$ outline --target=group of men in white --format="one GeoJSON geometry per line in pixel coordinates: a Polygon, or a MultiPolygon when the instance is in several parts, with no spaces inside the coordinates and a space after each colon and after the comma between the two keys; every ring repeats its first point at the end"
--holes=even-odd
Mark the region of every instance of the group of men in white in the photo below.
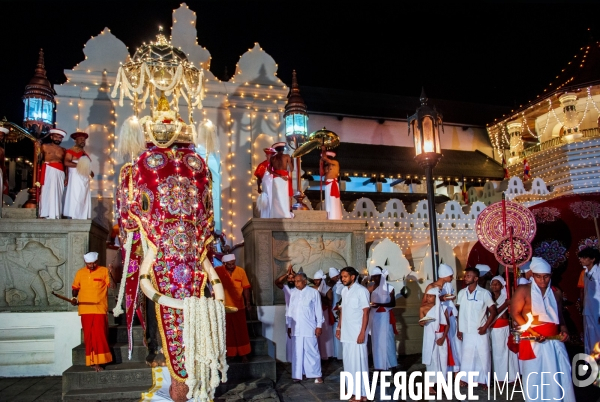
{"type": "MultiPolygon", "coordinates": [[[[424,327],[422,358],[428,372],[441,373],[445,379],[457,372],[478,372],[473,380],[485,389],[496,383],[519,383],[526,400],[540,400],[542,391],[544,398],[575,402],[570,361],[564,343],[569,337],[562,312],[562,292],[551,284],[551,267],[544,259],[535,257],[521,269],[524,277],[509,299],[507,295],[507,283],[503,276],[492,277],[489,266],[482,264],[466,269],[463,278],[465,288],[456,293],[452,285],[455,271],[449,266],[442,263],[438,270],[438,279],[426,287],[420,310],[420,325],[424,327]],[[510,333],[509,312],[514,322],[522,330],[520,343],[516,343],[510,333]]],[[[292,379],[299,382],[306,378],[322,383],[321,361],[334,357],[343,360],[344,371],[352,374],[369,372],[367,346],[370,342],[373,366],[376,371],[390,370],[397,366],[394,308],[396,301],[394,288],[386,282],[387,271],[375,267],[361,285],[358,272],[352,267],[329,269],[328,276],[319,269],[313,276],[314,287],[308,286],[309,279],[303,272],[295,273],[291,268],[274,282],[284,292],[286,304],[286,325],[288,329],[287,359],[292,362],[292,379]]],[[[594,344],[600,340],[600,252],[590,248],[579,252],[579,259],[584,269],[583,280],[585,351],[590,354],[594,344]]],[[[360,384],[360,394],[353,395],[353,400],[366,400],[365,386],[360,384]]],[[[429,388],[429,394],[436,394],[436,386],[429,388]]]]}
{"type": "Polygon", "coordinates": [[[41,189],[39,202],[39,218],[56,219],[63,217],[75,219],[91,219],[90,179],[95,175],[91,170],[91,159],[84,149],[89,134],[82,132],[77,132],[70,135],[75,143],[73,147],[67,150],[60,146],[67,133],[63,130],[56,128],[49,131],[50,143],[44,143],[40,141],[36,143],[36,152],[42,155],[43,160],[39,177],[39,185],[41,189]]]}
{"type": "MultiPolygon", "coordinates": [[[[359,274],[352,266],[341,269],[330,268],[327,276],[321,269],[314,274],[312,280],[314,287],[308,286],[308,276],[302,272],[294,273],[290,267],[286,273],[276,279],[275,284],[284,291],[286,303],[286,325],[288,329],[288,341],[286,347],[287,358],[292,364],[292,379],[298,383],[305,378],[314,379],[315,383],[323,383],[321,361],[331,358],[343,359],[344,370],[351,373],[368,372],[368,346],[370,338],[371,353],[375,370],[390,370],[397,366],[395,335],[396,327],[392,309],[395,305],[395,295],[394,288],[386,282],[387,272],[379,267],[374,268],[365,282],[366,287],[359,283],[359,274]]],[[[362,395],[355,395],[356,400],[366,400],[363,386],[362,395]]]]}
{"type": "MultiPolygon", "coordinates": [[[[490,270],[489,266],[481,264],[465,270],[464,279],[465,286],[456,296],[451,284],[454,274],[451,267],[441,263],[438,272],[438,280],[427,286],[420,312],[420,324],[424,327],[423,358],[427,371],[441,373],[447,379],[447,373],[458,372],[479,372],[473,379],[485,388],[497,383],[519,383],[526,400],[550,399],[571,402],[575,401],[570,360],[564,343],[569,337],[563,314],[563,296],[561,291],[551,285],[552,270],[550,264],[542,258],[533,257],[531,261],[521,268],[523,275],[509,301],[507,297],[507,284],[502,276],[492,277],[489,285],[490,291],[485,288],[487,280],[481,280],[490,270]],[[522,332],[520,342],[516,343],[509,329],[509,311],[512,318],[522,332]]],[[[590,355],[595,343],[600,341],[600,277],[598,265],[600,254],[597,249],[581,250],[578,256],[584,269],[582,291],[584,322],[585,352],[590,355]]],[[[436,388],[432,387],[429,394],[435,394],[436,388]]]]}
{"type": "MultiPolygon", "coordinates": [[[[290,205],[290,199],[293,195],[292,174],[294,170],[294,164],[290,155],[284,153],[286,146],[286,142],[277,142],[270,147],[264,149],[266,159],[257,166],[253,175],[257,178],[257,189],[259,194],[256,205],[260,218],[293,218],[290,205]]],[[[337,155],[333,152],[323,149],[321,160],[323,167],[323,175],[324,205],[328,219],[337,220],[342,219],[342,206],[338,184],[339,170],[339,163],[333,158],[337,155]]]]}

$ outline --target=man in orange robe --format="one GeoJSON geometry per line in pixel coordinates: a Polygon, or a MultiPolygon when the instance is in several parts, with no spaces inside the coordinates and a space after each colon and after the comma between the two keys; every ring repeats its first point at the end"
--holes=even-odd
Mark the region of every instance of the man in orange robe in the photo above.
{"type": "Polygon", "coordinates": [[[97,266],[98,253],[91,252],[84,255],[86,266],[77,271],[72,286],[73,297],[71,303],[78,306],[78,311],[81,319],[86,350],[86,366],[93,366],[96,372],[104,370],[100,365],[112,362],[112,355],[107,341],[108,329],[108,321],[107,312],[108,308],[107,291],[110,284],[109,268],[97,266]]]}
{"type": "Polygon", "coordinates": [[[226,314],[226,338],[227,356],[241,356],[243,364],[248,361],[247,356],[251,350],[246,319],[246,311],[250,311],[250,284],[243,268],[236,266],[235,256],[232,254],[228,254],[222,257],[223,266],[214,267],[222,283],[225,293],[225,305],[238,308],[237,313],[230,313],[226,314]]]}

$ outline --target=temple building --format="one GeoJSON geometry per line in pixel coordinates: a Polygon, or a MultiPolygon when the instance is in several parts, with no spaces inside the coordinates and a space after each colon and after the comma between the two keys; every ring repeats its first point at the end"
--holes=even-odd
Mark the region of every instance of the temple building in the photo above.
{"type": "MultiPolygon", "coordinates": [[[[146,37],[151,44],[166,43],[192,65],[203,69],[204,91],[200,107],[190,106],[186,100],[168,105],[192,124],[214,127],[217,140],[215,154],[199,144],[196,149],[204,157],[211,172],[215,233],[224,234],[228,245],[246,243],[235,251],[238,264],[247,268],[269,357],[285,361],[284,296],[272,283],[290,264],[311,275],[318,269],[353,264],[363,274],[378,264],[389,270],[389,281],[396,289],[396,294],[413,295],[399,300],[395,313],[399,318],[398,353],[420,353],[422,331],[417,322],[421,293],[434,278],[430,248],[430,232],[424,169],[415,160],[415,149],[406,118],[420,105],[418,97],[362,93],[302,85],[302,71],[297,71],[297,84],[308,111],[308,133],[324,128],[339,135],[340,144],[335,150],[340,166],[340,185],[343,219],[324,228],[321,210],[320,156],[316,150],[302,156],[301,188],[307,208],[316,214],[299,211],[295,219],[261,219],[255,210],[258,194],[254,170],[265,158],[263,149],[286,139],[284,115],[292,77],[279,77],[277,62],[257,43],[240,57],[233,77],[223,82],[210,73],[211,52],[199,44],[203,38],[197,38],[196,13],[184,3],[173,12],[170,36],[161,28],[146,37]]],[[[440,260],[455,268],[455,289],[465,267],[484,262],[499,269],[494,256],[477,245],[477,217],[490,205],[505,197],[533,209],[538,225],[550,223],[557,232],[566,228],[546,216],[567,216],[558,205],[535,213],[536,205],[547,202],[563,203],[561,196],[577,196],[577,202],[593,202],[586,197],[600,191],[600,116],[599,45],[597,41],[583,48],[538,98],[518,109],[436,99],[429,100],[443,115],[443,131],[439,138],[443,156],[433,171],[440,260]]],[[[74,270],[80,262],[75,255],[96,247],[103,263],[111,260],[101,239],[117,222],[116,192],[121,168],[135,156],[120,157],[117,144],[120,131],[129,116],[145,117],[161,94],[135,94],[135,102],[123,95],[128,89],[118,89],[120,67],[136,53],[106,28],[83,44],[84,61],[64,71],[67,81],[54,87],[51,100],[26,102],[27,111],[41,105],[46,121],[56,105],[55,125],[69,133],[83,131],[89,134],[86,149],[92,159],[92,221],[65,221],[68,233],[54,243],[38,233],[39,249],[55,251],[57,267],[69,260],[69,268],[57,268],[58,279],[40,282],[40,292],[57,291],[67,295],[74,270]]],[[[59,334],[52,332],[53,323],[37,324],[32,312],[53,311],[65,315],[60,331],[78,331],[77,312],[50,299],[40,301],[11,282],[13,294],[0,294],[0,310],[13,312],[10,322],[0,324],[0,331],[19,322],[31,343],[47,351],[43,363],[32,358],[19,363],[12,352],[0,348],[0,360],[15,363],[0,366],[1,376],[60,374],[73,363],[63,353],[80,344],[77,336],[64,336],[60,351],[51,351],[59,334]],[[14,305],[9,298],[16,295],[24,298],[14,305]]],[[[563,275],[567,270],[567,256],[575,252],[581,240],[573,234],[568,240],[537,237],[532,246],[536,250],[564,248],[555,266],[563,275]]],[[[19,251],[22,244],[9,229],[0,233],[0,253],[19,251]]],[[[585,216],[585,241],[597,242],[590,219],[598,217],[600,208],[585,216]]],[[[23,204],[4,207],[4,218],[23,204]]],[[[27,227],[35,233],[35,221],[30,220],[27,227]]],[[[149,52],[138,57],[150,59],[156,56],[149,52]]],[[[65,139],[64,148],[72,147],[72,140],[65,139]]]]}

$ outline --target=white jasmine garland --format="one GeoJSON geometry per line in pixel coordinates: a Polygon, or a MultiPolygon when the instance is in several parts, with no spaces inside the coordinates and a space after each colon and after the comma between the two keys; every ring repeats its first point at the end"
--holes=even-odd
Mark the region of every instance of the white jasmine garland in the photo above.
{"type": "Polygon", "coordinates": [[[124,246],[126,251],[124,264],[123,265],[123,274],[121,279],[117,303],[113,311],[114,316],[117,317],[125,312],[122,308],[123,299],[124,295],[127,276],[128,269],[130,261],[132,242],[133,244],[133,232],[127,232],[127,238],[124,246]]]}
{"type": "Polygon", "coordinates": [[[214,399],[215,390],[219,383],[227,381],[226,372],[228,367],[226,363],[225,330],[225,310],[222,302],[211,298],[201,297],[190,297],[184,299],[183,315],[184,321],[183,335],[185,364],[188,377],[185,382],[190,388],[186,398],[193,398],[195,402],[206,402],[214,399]]]}

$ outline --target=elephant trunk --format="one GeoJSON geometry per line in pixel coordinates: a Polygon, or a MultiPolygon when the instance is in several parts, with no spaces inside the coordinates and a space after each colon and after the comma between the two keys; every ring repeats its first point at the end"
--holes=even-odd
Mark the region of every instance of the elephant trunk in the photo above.
{"type": "MultiPolygon", "coordinates": [[[[144,294],[155,302],[161,305],[173,308],[182,309],[184,305],[183,300],[173,298],[159,293],[154,287],[150,279],[150,270],[156,258],[156,253],[152,247],[149,247],[140,267],[140,288],[144,294]]],[[[203,263],[203,267],[212,285],[217,300],[224,301],[224,290],[216,272],[206,257],[203,263]]]]}

